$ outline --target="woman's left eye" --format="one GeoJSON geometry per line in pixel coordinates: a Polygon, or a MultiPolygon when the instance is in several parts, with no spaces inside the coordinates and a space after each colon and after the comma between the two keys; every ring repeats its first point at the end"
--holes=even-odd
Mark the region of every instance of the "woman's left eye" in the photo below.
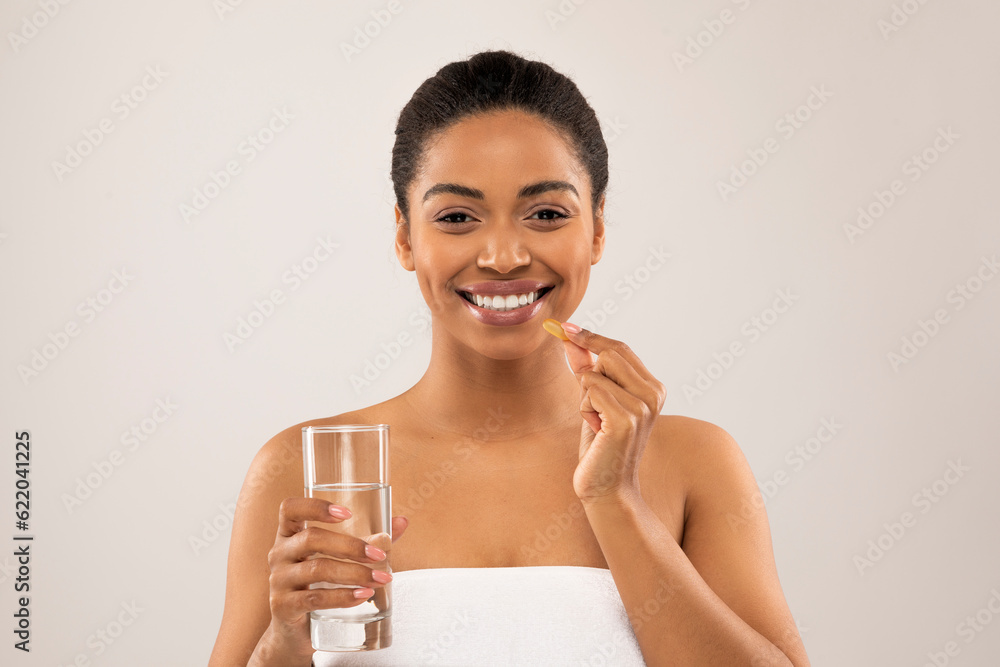
{"type": "Polygon", "coordinates": [[[557,211],[550,209],[544,209],[537,211],[534,215],[545,213],[550,213],[555,215],[555,218],[542,218],[548,220],[555,220],[569,217],[557,211]]]}
{"type": "Polygon", "coordinates": [[[435,221],[442,222],[448,222],[454,224],[461,224],[466,221],[445,220],[446,218],[450,218],[454,216],[463,216],[468,217],[468,215],[464,213],[459,212],[455,212],[444,215],[435,221]]]}

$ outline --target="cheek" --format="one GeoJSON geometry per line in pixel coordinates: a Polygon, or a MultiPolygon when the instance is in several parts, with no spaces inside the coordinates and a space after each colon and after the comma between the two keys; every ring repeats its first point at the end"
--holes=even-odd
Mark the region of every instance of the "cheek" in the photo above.
{"type": "Polygon", "coordinates": [[[426,301],[431,302],[447,297],[449,293],[448,283],[459,270],[457,253],[438,247],[431,247],[426,245],[414,254],[414,264],[420,289],[426,301]]]}

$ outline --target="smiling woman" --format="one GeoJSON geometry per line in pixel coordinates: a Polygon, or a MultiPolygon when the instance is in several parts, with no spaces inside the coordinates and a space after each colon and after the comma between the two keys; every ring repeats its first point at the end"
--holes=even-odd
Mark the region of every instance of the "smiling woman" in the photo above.
{"type": "Polygon", "coordinates": [[[626,344],[565,322],[579,306],[605,246],[604,208],[609,156],[596,114],[573,82],[547,65],[504,51],[487,51],[445,66],[421,85],[399,115],[392,157],[398,261],[414,275],[432,316],[432,355],[424,376],[404,393],[367,408],[296,424],[271,438],[254,457],[234,516],[224,617],[210,665],[581,665],[809,665],[779,583],[765,510],[742,512],[760,492],[740,448],[724,430],[704,421],[662,414],[665,387],[626,344]],[[387,581],[369,565],[386,557],[356,538],[304,525],[307,520],[336,523],[349,514],[321,499],[302,497],[301,428],[307,425],[390,423],[394,507],[391,558],[394,636],[389,648],[357,653],[313,652],[308,628],[310,610],[357,606],[387,581]],[[343,588],[309,589],[316,582],[342,584],[343,588]],[[401,506],[419,488],[420,503],[401,506]],[[341,559],[310,559],[317,552],[341,559]]]}

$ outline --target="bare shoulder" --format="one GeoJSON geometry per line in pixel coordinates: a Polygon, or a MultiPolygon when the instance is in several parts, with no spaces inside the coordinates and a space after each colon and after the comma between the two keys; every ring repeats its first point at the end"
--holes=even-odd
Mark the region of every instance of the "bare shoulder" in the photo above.
{"type": "Polygon", "coordinates": [[[669,464],[669,479],[683,488],[683,538],[680,545],[694,567],[713,591],[740,617],[784,652],[797,667],[809,664],[796,624],[783,594],[774,557],[770,528],[763,499],[750,466],[739,444],[725,429],[706,421],[676,415],[661,415],[654,429],[655,450],[659,465],[669,464]]]}
{"type": "Polygon", "coordinates": [[[370,408],[365,408],[327,417],[308,420],[288,427],[275,434],[260,447],[250,466],[244,488],[249,484],[250,489],[268,487],[296,488],[298,494],[302,492],[303,472],[302,429],[307,426],[340,425],[367,423],[367,414],[370,408]]]}
{"type": "Polygon", "coordinates": [[[697,501],[702,494],[711,492],[720,468],[740,468],[747,464],[741,449],[734,438],[722,428],[709,422],[685,416],[660,414],[657,420],[647,448],[649,459],[649,477],[653,477],[659,485],[669,487],[684,497],[685,513],[687,518],[690,500],[697,501]]]}
{"type": "Polygon", "coordinates": [[[286,498],[303,496],[302,427],[311,425],[356,423],[365,417],[361,411],[353,411],[327,418],[316,419],[289,426],[268,439],[257,451],[251,462],[238,497],[233,523],[227,567],[226,596],[222,622],[209,664],[213,667],[217,665],[247,664],[256,644],[270,623],[269,582],[270,570],[267,558],[276,538],[281,504],[286,498]]]}

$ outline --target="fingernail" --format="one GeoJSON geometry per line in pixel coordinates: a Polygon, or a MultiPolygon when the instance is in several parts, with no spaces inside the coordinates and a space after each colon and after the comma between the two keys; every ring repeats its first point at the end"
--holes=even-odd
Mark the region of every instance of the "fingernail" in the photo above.
{"type": "Polygon", "coordinates": [[[342,519],[347,519],[351,517],[352,513],[346,508],[340,506],[334,505],[329,505],[329,513],[333,516],[342,519]]]}
{"type": "Polygon", "coordinates": [[[579,333],[582,329],[581,327],[575,324],[567,322],[562,323],[562,328],[566,331],[573,333],[579,333]]]}
{"type": "Polygon", "coordinates": [[[380,583],[389,583],[392,579],[392,575],[388,573],[381,570],[372,570],[372,578],[376,581],[380,583]]]}
{"type": "Polygon", "coordinates": [[[356,588],[353,593],[354,597],[360,599],[366,599],[370,597],[374,594],[374,590],[370,588],[356,588]]]}
{"type": "Polygon", "coordinates": [[[557,320],[550,318],[548,318],[543,321],[543,327],[546,331],[563,340],[569,340],[564,331],[563,328],[557,320]]]}
{"type": "Polygon", "coordinates": [[[386,554],[380,549],[369,544],[365,546],[365,552],[367,557],[374,560],[381,560],[385,558],[386,554]]]}

